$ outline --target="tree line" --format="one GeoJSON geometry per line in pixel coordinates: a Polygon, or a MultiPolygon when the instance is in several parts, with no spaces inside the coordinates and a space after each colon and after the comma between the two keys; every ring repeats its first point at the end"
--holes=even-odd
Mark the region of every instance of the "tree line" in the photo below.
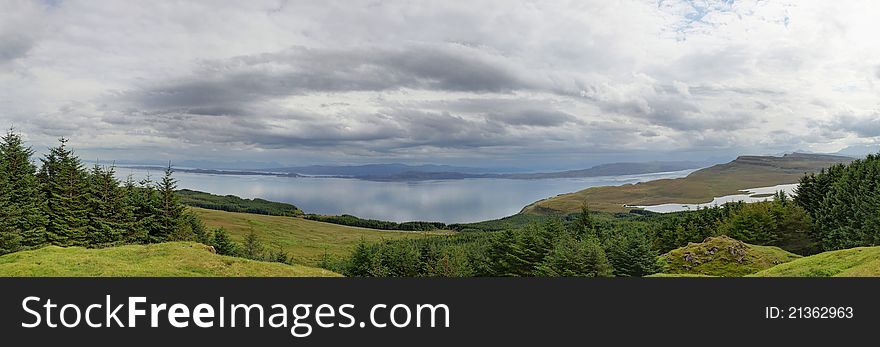
{"type": "Polygon", "coordinates": [[[39,160],[39,166],[33,159],[34,151],[25,144],[20,134],[9,131],[0,140],[0,254],[41,247],[46,245],[94,247],[106,247],[124,244],[140,244],[173,241],[195,241],[213,246],[219,254],[288,263],[290,258],[285,252],[266,250],[255,235],[250,235],[240,244],[231,240],[224,229],[208,230],[198,216],[186,210],[176,191],[177,187],[170,164],[158,182],[149,177],[136,182],[130,176],[124,181],[117,179],[114,166],[95,165],[88,169],[68,146],[68,140],[63,138],[39,160]]]}
{"type": "Polygon", "coordinates": [[[155,182],[148,178],[136,183],[130,178],[122,182],[117,179],[114,167],[96,164],[88,170],[68,146],[68,140],[63,138],[39,160],[39,168],[32,160],[35,151],[25,145],[20,135],[10,131],[0,139],[0,254],[47,245],[96,247],[128,243],[151,243],[175,240],[189,240],[197,238],[192,227],[195,216],[187,214],[175,195],[176,183],[169,165],[160,181],[155,182]]]}
{"type": "Polygon", "coordinates": [[[814,224],[813,236],[823,250],[832,250],[864,246],[873,246],[880,245],[880,154],[873,154],[848,164],[839,164],[814,174],[807,175],[801,179],[794,201],[811,216],[814,224]]]}
{"type": "Polygon", "coordinates": [[[585,207],[576,219],[569,221],[553,218],[541,223],[531,223],[522,228],[512,228],[497,232],[468,232],[446,236],[438,236],[421,239],[387,241],[370,245],[363,242],[356,247],[347,261],[338,267],[346,276],[363,277],[467,277],[471,276],[490,277],[507,276],[530,277],[583,277],[644,276],[661,270],[653,240],[645,230],[634,225],[608,230],[595,223],[589,210],[585,207]]]}
{"type": "Polygon", "coordinates": [[[177,190],[176,194],[184,205],[202,208],[232,212],[257,214],[277,216],[286,216],[291,217],[300,216],[304,213],[296,206],[291,204],[269,201],[257,198],[253,199],[246,199],[231,195],[221,196],[187,189],[177,190]]]}
{"type": "Polygon", "coordinates": [[[664,253],[692,242],[700,242],[708,237],[725,235],[750,244],[776,246],[793,253],[804,255],[815,254],[821,250],[814,236],[812,219],[805,209],[793,202],[791,198],[780,190],[771,201],[751,203],[731,202],[718,206],[703,208],[697,210],[666,214],[651,215],[639,218],[654,230],[657,248],[664,253]]]}
{"type": "Polygon", "coordinates": [[[418,221],[404,222],[400,223],[396,222],[360,218],[352,215],[326,215],[308,214],[304,216],[307,219],[323,222],[349,226],[386,230],[403,231],[429,231],[445,229],[447,227],[445,223],[437,222],[426,222],[418,221]]]}

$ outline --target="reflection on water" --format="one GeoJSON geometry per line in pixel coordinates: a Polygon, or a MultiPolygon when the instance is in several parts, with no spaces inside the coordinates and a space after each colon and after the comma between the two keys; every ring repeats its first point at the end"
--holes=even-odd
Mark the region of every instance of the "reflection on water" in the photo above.
{"type": "MultiPolygon", "coordinates": [[[[574,192],[591,186],[618,185],[667,178],[683,177],[694,170],[638,175],[569,179],[523,180],[497,179],[473,179],[406,182],[376,182],[350,179],[328,178],[297,178],[266,176],[215,175],[175,172],[179,187],[224,195],[235,195],[246,198],[258,198],[294,204],[308,213],[331,214],[350,214],[365,218],[395,221],[437,221],[449,223],[473,222],[500,218],[517,213],[525,206],[538,200],[565,193],[574,192]]],[[[147,171],[131,169],[118,169],[118,176],[123,177],[131,174],[137,181],[147,175],[147,171]]],[[[160,178],[162,172],[150,172],[154,179],[160,178]]]]}
{"type": "Polygon", "coordinates": [[[743,190],[748,194],[737,194],[714,198],[712,202],[700,204],[674,204],[676,203],[645,206],[635,206],[649,211],[663,213],[675,212],[723,205],[728,202],[737,202],[741,201],[749,203],[772,200],[773,196],[765,197],[761,197],[761,195],[774,194],[780,190],[784,191],[790,196],[794,195],[795,190],[798,184],[786,184],[768,187],[754,188],[743,190]]]}

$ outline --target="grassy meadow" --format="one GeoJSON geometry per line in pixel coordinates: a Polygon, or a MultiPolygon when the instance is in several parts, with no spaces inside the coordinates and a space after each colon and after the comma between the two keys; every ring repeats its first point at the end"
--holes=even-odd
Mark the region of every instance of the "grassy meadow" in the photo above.
{"type": "Polygon", "coordinates": [[[335,277],[340,276],[328,270],[305,266],[256,261],[214,254],[208,246],[192,242],[168,242],[143,245],[130,245],[99,249],[90,249],[79,247],[69,247],[47,246],[39,249],[18,252],[0,256],[0,277],[26,276],[31,277],[335,277]]]}
{"type": "Polygon", "coordinates": [[[189,208],[198,215],[209,228],[224,227],[236,242],[242,242],[245,236],[253,231],[268,249],[273,250],[280,248],[290,254],[294,263],[316,267],[325,254],[336,259],[347,257],[355,246],[362,240],[370,242],[411,238],[421,238],[445,232],[414,232],[388,231],[346,226],[293,217],[275,216],[229,212],[196,208],[189,208]]]}
{"type": "Polygon", "coordinates": [[[859,247],[855,248],[826,252],[788,262],[756,273],[752,276],[759,277],[880,277],[880,247],[859,247]]]}

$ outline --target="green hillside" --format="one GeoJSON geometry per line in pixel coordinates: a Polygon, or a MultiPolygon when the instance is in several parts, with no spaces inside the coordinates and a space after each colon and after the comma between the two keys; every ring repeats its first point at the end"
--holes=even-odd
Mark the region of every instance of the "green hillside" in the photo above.
{"type": "Polygon", "coordinates": [[[346,257],[361,240],[372,242],[409,238],[421,238],[438,233],[386,231],[346,226],[298,218],[229,212],[196,208],[191,208],[209,228],[224,227],[236,242],[242,242],[249,233],[254,232],[263,244],[270,250],[277,250],[279,247],[290,254],[294,263],[316,266],[325,254],[338,258],[346,257]]]}
{"type": "Polygon", "coordinates": [[[777,247],[752,245],[724,236],[707,238],[703,243],[692,243],[664,254],[660,258],[666,265],[665,274],[691,274],[728,277],[738,277],[754,273],[784,263],[800,258],[800,256],[787,252],[777,247]]]}
{"type": "Polygon", "coordinates": [[[210,247],[195,242],[169,242],[144,245],[131,245],[100,249],[89,249],[78,247],[65,247],[49,246],[35,250],[23,251],[0,256],[0,276],[7,277],[25,276],[30,277],[334,277],[339,275],[327,270],[304,266],[254,261],[240,258],[215,255],[210,247]]]}
{"type": "Polygon", "coordinates": [[[714,197],[736,194],[745,189],[778,185],[783,184],[797,183],[805,173],[818,171],[836,164],[850,162],[852,158],[838,156],[803,154],[797,153],[781,157],[759,156],[742,156],[729,163],[717,165],[696,171],[683,178],[658,180],[628,185],[595,187],[538,201],[524,208],[523,213],[540,214],[570,213],[577,212],[584,200],[588,201],[592,209],[609,212],[625,212],[630,210],[623,205],[652,205],[668,203],[710,203],[714,197]]]}
{"type": "Polygon", "coordinates": [[[826,252],[795,260],[791,262],[778,265],[754,274],[754,276],[758,277],[880,277],[880,247],[859,247],[855,248],[826,252]]]}

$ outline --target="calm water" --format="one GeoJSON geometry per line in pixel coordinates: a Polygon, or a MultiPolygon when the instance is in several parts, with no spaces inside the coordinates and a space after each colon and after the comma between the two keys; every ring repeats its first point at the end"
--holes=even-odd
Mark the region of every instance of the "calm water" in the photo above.
{"type": "MultiPolygon", "coordinates": [[[[529,180],[489,179],[444,180],[409,182],[375,182],[351,179],[325,178],[296,178],[265,176],[248,176],[175,173],[179,187],[224,195],[230,194],[246,198],[258,198],[294,204],[308,213],[331,214],[350,214],[365,218],[395,221],[437,221],[449,223],[472,222],[500,218],[517,213],[525,206],[538,200],[564,193],[574,192],[591,186],[619,185],[665,178],[683,177],[694,170],[676,172],[593,178],[529,180]]],[[[146,176],[147,171],[128,169],[118,169],[118,175],[122,177],[132,174],[136,180],[146,176]]],[[[154,179],[160,179],[162,172],[150,172],[154,179]]]]}
{"type": "Polygon", "coordinates": [[[773,194],[781,190],[786,192],[789,196],[793,196],[798,184],[786,184],[768,187],[753,188],[745,190],[746,194],[738,194],[719,197],[715,197],[712,202],[700,204],[667,204],[644,206],[633,206],[642,208],[649,211],[664,213],[675,212],[689,210],[695,210],[700,208],[718,206],[728,202],[737,202],[741,201],[749,203],[754,202],[767,201],[773,199],[773,197],[753,197],[754,195],[773,194]]]}

